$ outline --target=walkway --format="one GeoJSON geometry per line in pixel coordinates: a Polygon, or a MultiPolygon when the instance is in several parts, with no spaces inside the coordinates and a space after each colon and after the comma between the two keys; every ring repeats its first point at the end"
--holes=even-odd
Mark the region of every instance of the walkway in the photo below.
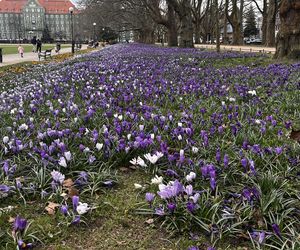
{"type": "MultiPolygon", "coordinates": [[[[221,50],[232,51],[238,51],[249,52],[253,52],[270,53],[275,54],[276,50],[274,47],[253,46],[242,46],[226,45],[222,45],[220,46],[221,50]]],[[[196,49],[197,48],[201,48],[214,49],[216,48],[216,45],[200,44],[195,44],[196,49]]]]}
{"type": "MultiPolygon", "coordinates": [[[[251,52],[255,52],[268,53],[275,54],[276,50],[276,48],[272,47],[254,46],[244,45],[240,46],[230,45],[222,45],[220,46],[221,50],[230,51],[234,51],[251,52]]],[[[213,45],[209,44],[194,44],[195,48],[215,49],[216,49],[216,45],[214,43],[213,45]]],[[[156,43],[156,45],[160,45],[161,47],[161,43],[156,43]]],[[[166,42],[163,46],[167,46],[166,42]]]]}
{"type": "MultiPolygon", "coordinates": [[[[24,57],[22,59],[19,54],[16,53],[16,54],[3,55],[3,63],[0,63],[0,67],[10,65],[19,63],[23,62],[38,61],[39,61],[37,53],[29,52],[28,53],[24,53],[24,57]]],[[[71,53],[71,47],[69,48],[63,48],[61,49],[59,54],[71,53]]],[[[87,49],[87,45],[82,45],[82,49],[87,49]]],[[[54,50],[53,49],[53,55],[57,55],[58,54],[54,52],[54,50]]],[[[55,47],[55,45],[52,46],[55,47]]]]}

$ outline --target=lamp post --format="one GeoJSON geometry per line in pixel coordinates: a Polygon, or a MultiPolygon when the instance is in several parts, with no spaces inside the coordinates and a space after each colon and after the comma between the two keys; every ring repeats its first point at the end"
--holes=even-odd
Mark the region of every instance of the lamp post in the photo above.
{"type": "Polygon", "coordinates": [[[96,40],[95,31],[96,27],[96,23],[94,21],[93,26],[93,40],[95,41],[96,40]]]}
{"type": "Polygon", "coordinates": [[[76,53],[75,52],[75,47],[74,36],[73,17],[74,9],[75,8],[71,7],[70,6],[69,11],[71,18],[71,29],[72,45],[72,54],[76,53]]]}

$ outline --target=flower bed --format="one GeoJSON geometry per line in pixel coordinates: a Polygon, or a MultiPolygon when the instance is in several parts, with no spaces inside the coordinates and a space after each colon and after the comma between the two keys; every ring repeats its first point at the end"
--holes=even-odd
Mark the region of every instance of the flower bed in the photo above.
{"type": "MultiPolygon", "coordinates": [[[[37,69],[0,83],[0,139],[0,155],[3,167],[0,176],[0,194],[6,205],[17,196],[23,199],[42,197],[49,200],[48,213],[54,213],[59,209],[68,223],[79,224],[82,215],[93,209],[93,205],[80,201],[82,193],[92,195],[100,189],[114,184],[114,178],[109,172],[103,175],[104,167],[134,165],[157,175],[150,183],[139,183],[135,186],[146,195],[146,203],[137,210],[141,213],[152,214],[169,229],[179,232],[189,232],[195,235],[206,235],[214,245],[220,240],[238,238],[241,244],[248,241],[258,248],[265,245],[275,249],[284,245],[288,249],[299,247],[299,144],[290,138],[291,129],[299,130],[299,90],[300,64],[286,65],[276,64],[265,67],[254,67],[244,66],[217,68],[213,65],[220,60],[260,59],[258,55],[232,52],[218,53],[186,49],[162,48],[135,44],[106,47],[102,51],[57,64],[37,65],[37,69]],[[97,171],[101,177],[96,183],[97,171]]],[[[24,235],[24,223],[21,217],[16,217],[13,237],[20,247],[26,248],[25,238],[31,243],[28,235],[24,235]]]]}

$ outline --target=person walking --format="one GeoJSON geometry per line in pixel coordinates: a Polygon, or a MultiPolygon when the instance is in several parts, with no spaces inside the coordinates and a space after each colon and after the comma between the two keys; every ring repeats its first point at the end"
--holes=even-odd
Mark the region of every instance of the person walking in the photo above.
{"type": "Polygon", "coordinates": [[[20,44],[18,47],[18,51],[21,57],[22,58],[23,58],[24,50],[23,46],[20,44]]]}
{"type": "Polygon", "coordinates": [[[37,47],[36,49],[37,43],[36,36],[35,36],[31,39],[31,43],[33,47],[32,50],[32,52],[35,52],[33,53],[37,52],[37,47]]]}
{"type": "Polygon", "coordinates": [[[37,39],[36,43],[37,45],[37,52],[41,53],[42,47],[42,42],[39,40],[41,39],[37,39]]]}

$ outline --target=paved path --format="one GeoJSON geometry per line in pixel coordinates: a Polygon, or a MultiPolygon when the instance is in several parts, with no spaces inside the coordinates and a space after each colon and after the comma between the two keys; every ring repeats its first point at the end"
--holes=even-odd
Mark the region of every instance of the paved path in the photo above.
{"type": "MultiPolygon", "coordinates": [[[[23,62],[38,61],[39,61],[37,53],[29,52],[28,53],[24,53],[24,57],[22,59],[19,54],[16,53],[16,54],[3,55],[3,63],[0,63],[0,67],[10,65],[19,63],[23,62]]],[[[71,47],[69,48],[62,48],[59,53],[60,54],[68,53],[71,52],[71,47]]],[[[87,47],[87,45],[82,45],[82,49],[86,49],[87,47]]],[[[53,51],[52,54],[54,55],[58,54],[53,51]]],[[[55,45],[52,46],[55,47],[55,45]]]]}
{"type": "MultiPolygon", "coordinates": [[[[228,45],[222,45],[220,46],[221,50],[232,51],[238,51],[249,52],[253,52],[270,53],[275,54],[276,50],[276,48],[272,47],[254,46],[245,45],[240,46],[228,45]]],[[[195,44],[195,48],[199,48],[214,49],[216,48],[216,45],[204,44],[195,44]]],[[[161,45],[161,43],[156,43],[157,45],[161,45]]],[[[166,42],[163,46],[167,46],[166,42]]]]}
{"type": "MultiPolygon", "coordinates": [[[[276,50],[274,47],[270,47],[254,46],[242,46],[226,45],[222,45],[220,46],[221,50],[243,51],[244,52],[255,52],[270,53],[275,54],[276,50]]],[[[198,44],[196,44],[195,47],[198,48],[210,48],[215,49],[216,47],[216,45],[198,44]]]]}

